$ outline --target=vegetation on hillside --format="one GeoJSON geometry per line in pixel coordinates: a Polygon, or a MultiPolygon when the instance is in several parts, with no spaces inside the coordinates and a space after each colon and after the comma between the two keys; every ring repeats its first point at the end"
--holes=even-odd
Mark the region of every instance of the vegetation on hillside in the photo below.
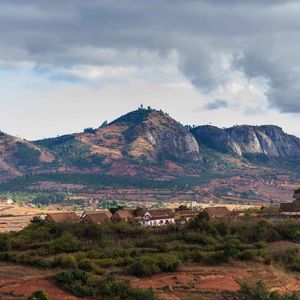
{"type": "MultiPolygon", "coordinates": [[[[134,290],[128,283],[116,278],[121,275],[130,274],[138,277],[149,276],[162,272],[174,272],[182,265],[190,264],[215,265],[229,262],[233,260],[250,261],[266,264],[278,264],[293,272],[300,272],[300,248],[285,250],[271,250],[267,247],[269,243],[282,240],[287,240],[300,243],[300,223],[290,221],[282,223],[274,224],[265,220],[258,221],[248,218],[214,221],[210,220],[207,214],[203,212],[184,226],[176,226],[172,225],[158,228],[144,228],[135,223],[107,223],[100,225],[79,223],[73,224],[64,223],[60,224],[52,223],[45,223],[37,218],[25,229],[17,233],[0,234],[0,259],[6,261],[22,264],[27,264],[41,268],[65,270],[54,277],[56,283],[78,296],[100,296],[106,299],[156,299],[151,290],[134,290]],[[94,279],[100,275],[102,279],[94,279]],[[117,277],[110,277],[115,273],[117,277]]],[[[261,288],[257,291],[247,290],[248,296],[240,299],[257,299],[250,296],[260,292],[261,288]]],[[[290,298],[278,298],[271,294],[258,299],[299,299],[294,297],[290,298]]]]}
{"type": "Polygon", "coordinates": [[[17,160],[17,164],[19,165],[23,165],[31,167],[34,166],[38,165],[40,161],[39,162],[40,153],[39,151],[26,145],[26,144],[19,142],[17,142],[16,145],[17,145],[17,149],[14,155],[17,160]]]}
{"type": "Polygon", "coordinates": [[[26,190],[35,183],[44,182],[52,182],[64,184],[78,184],[87,186],[90,188],[95,188],[99,189],[107,187],[123,188],[158,189],[171,189],[184,190],[192,186],[206,184],[212,179],[225,177],[224,176],[211,173],[204,173],[199,176],[193,176],[181,177],[167,181],[158,181],[142,178],[138,178],[130,176],[113,176],[96,173],[49,173],[45,174],[29,175],[14,179],[0,184],[0,192],[17,191],[24,191],[26,190]]]}

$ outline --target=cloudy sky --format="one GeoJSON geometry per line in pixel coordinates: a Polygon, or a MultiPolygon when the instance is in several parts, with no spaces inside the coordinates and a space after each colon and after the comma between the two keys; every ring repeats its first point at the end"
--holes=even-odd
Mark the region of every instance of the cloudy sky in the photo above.
{"type": "Polygon", "coordinates": [[[109,0],[24,0],[20,1],[0,0],[0,129],[11,134],[32,139],[80,131],[86,127],[97,127],[105,120],[111,121],[118,116],[136,108],[141,104],[163,110],[184,124],[212,124],[223,127],[238,124],[277,124],[288,132],[300,136],[300,1],[284,0],[109,0]]]}

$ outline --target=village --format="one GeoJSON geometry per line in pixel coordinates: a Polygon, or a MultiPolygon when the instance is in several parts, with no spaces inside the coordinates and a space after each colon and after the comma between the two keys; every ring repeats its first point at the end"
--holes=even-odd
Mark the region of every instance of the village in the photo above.
{"type": "Polygon", "coordinates": [[[299,189],[294,194],[295,201],[271,206],[266,209],[262,210],[260,206],[249,207],[224,205],[207,205],[194,207],[180,204],[176,207],[149,208],[145,207],[122,207],[106,209],[86,210],[69,210],[41,209],[30,207],[20,207],[14,203],[12,199],[6,198],[0,199],[0,232],[16,232],[21,230],[30,224],[34,218],[38,218],[47,222],[61,223],[70,222],[78,222],[100,224],[110,222],[134,222],[144,227],[150,226],[155,227],[165,226],[170,224],[179,225],[185,224],[195,217],[201,212],[206,212],[210,219],[215,219],[238,218],[246,215],[256,219],[263,218],[275,222],[279,222],[291,219],[296,220],[300,220],[300,210],[299,189]]]}

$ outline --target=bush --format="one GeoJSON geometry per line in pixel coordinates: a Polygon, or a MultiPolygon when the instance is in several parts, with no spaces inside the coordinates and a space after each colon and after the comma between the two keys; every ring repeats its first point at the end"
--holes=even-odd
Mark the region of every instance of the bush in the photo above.
{"type": "Polygon", "coordinates": [[[48,294],[43,290],[39,290],[35,292],[27,299],[30,300],[48,300],[49,298],[48,299],[48,294]]]}
{"type": "Polygon", "coordinates": [[[73,270],[75,271],[66,272],[53,276],[56,283],[69,291],[79,297],[85,297],[83,296],[94,297],[101,297],[101,299],[138,300],[158,300],[151,289],[140,289],[132,288],[129,283],[117,279],[111,275],[107,276],[100,280],[98,280],[93,278],[85,272],[77,270],[73,270]]]}
{"type": "Polygon", "coordinates": [[[300,242],[300,223],[298,222],[286,221],[288,222],[286,222],[279,224],[278,225],[278,230],[284,239],[292,240],[292,241],[296,242],[300,242]]]}
{"type": "Polygon", "coordinates": [[[83,258],[85,259],[80,260],[78,264],[78,268],[84,271],[90,272],[95,269],[95,265],[93,261],[93,260],[87,258],[83,258]]]}
{"type": "Polygon", "coordinates": [[[131,273],[137,276],[150,276],[160,272],[160,269],[155,259],[151,257],[141,257],[129,267],[131,273]]]}
{"type": "Polygon", "coordinates": [[[228,258],[225,256],[224,251],[212,251],[208,252],[202,251],[196,251],[193,256],[193,260],[196,262],[203,264],[212,265],[214,265],[222,263],[227,262],[228,258]]]}
{"type": "Polygon", "coordinates": [[[99,294],[109,299],[114,299],[118,297],[122,299],[126,297],[128,293],[129,286],[125,283],[115,279],[116,278],[110,275],[101,280],[97,285],[98,289],[98,294],[99,294]]]}
{"type": "Polygon", "coordinates": [[[243,300],[300,300],[300,298],[295,294],[287,295],[289,294],[283,295],[281,295],[276,292],[274,292],[270,293],[266,288],[264,284],[260,281],[253,287],[246,283],[243,284],[240,290],[240,299],[243,300]]]}
{"type": "Polygon", "coordinates": [[[49,243],[49,250],[53,253],[67,253],[76,251],[80,250],[81,246],[81,242],[79,241],[77,237],[76,237],[70,233],[65,231],[59,238],[49,243]]]}
{"type": "Polygon", "coordinates": [[[6,237],[4,236],[0,236],[0,252],[9,251],[11,250],[11,244],[10,240],[6,237]]]}
{"type": "Polygon", "coordinates": [[[177,256],[176,256],[172,254],[157,254],[159,255],[149,256],[144,256],[139,258],[129,267],[131,273],[137,276],[150,276],[157,273],[162,272],[171,272],[176,271],[179,265],[180,265],[180,261],[177,256]]]}
{"type": "Polygon", "coordinates": [[[72,270],[74,271],[65,272],[58,274],[54,276],[54,281],[60,286],[64,288],[79,297],[85,297],[83,296],[92,297],[96,296],[96,292],[94,288],[90,286],[89,285],[88,283],[90,279],[90,275],[88,275],[88,273],[78,270],[72,270]]]}
{"type": "Polygon", "coordinates": [[[274,256],[275,260],[283,264],[287,269],[300,272],[300,250],[297,248],[293,248],[295,249],[289,249],[283,252],[275,253],[274,256]]]}
{"type": "Polygon", "coordinates": [[[76,268],[77,266],[76,260],[73,255],[67,254],[62,254],[60,255],[55,257],[52,264],[53,267],[72,268],[76,268]]]}
{"type": "Polygon", "coordinates": [[[228,241],[227,241],[225,245],[224,246],[224,255],[229,258],[230,257],[235,257],[239,252],[241,247],[241,243],[240,240],[236,239],[232,239],[228,241]]]}

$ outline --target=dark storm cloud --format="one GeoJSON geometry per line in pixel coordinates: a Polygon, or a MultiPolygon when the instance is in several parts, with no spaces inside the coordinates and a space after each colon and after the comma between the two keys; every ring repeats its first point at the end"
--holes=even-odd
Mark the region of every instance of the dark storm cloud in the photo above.
{"type": "Polygon", "coordinates": [[[300,49],[300,1],[247,0],[242,1],[232,0],[184,0],[114,0],[89,0],[13,1],[3,0],[0,4],[0,60],[14,65],[26,61],[33,63],[35,69],[51,71],[62,68],[70,68],[80,65],[105,66],[137,66],[150,65],[153,59],[158,56],[162,59],[174,51],[178,54],[178,66],[192,84],[202,91],[209,93],[226,84],[231,73],[237,70],[242,72],[250,79],[259,77],[268,82],[269,88],[266,92],[270,104],[284,112],[300,112],[299,88],[297,83],[300,79],[300,59],[298,54],[300,49]]]}

